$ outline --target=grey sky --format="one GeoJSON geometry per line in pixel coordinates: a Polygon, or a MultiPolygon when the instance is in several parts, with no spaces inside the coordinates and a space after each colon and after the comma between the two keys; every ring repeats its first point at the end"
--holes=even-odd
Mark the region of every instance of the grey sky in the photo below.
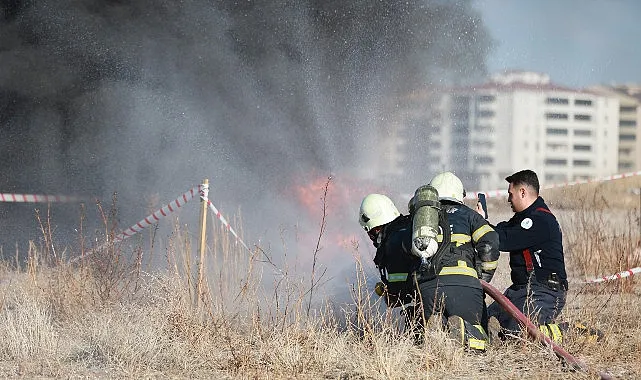
{"type": "Polygon", "coordinates": [[[488,58],[488,70],[494,72],[506,69],[521,69],[548,73],[554,82],[573,87],[584,87],[595,84],[606,84],[641,83],[641,1],[631,0],[590,1],[546,0],[509,1],[505,0],[476,0],[475,4],[497,45],[488,58]]]}

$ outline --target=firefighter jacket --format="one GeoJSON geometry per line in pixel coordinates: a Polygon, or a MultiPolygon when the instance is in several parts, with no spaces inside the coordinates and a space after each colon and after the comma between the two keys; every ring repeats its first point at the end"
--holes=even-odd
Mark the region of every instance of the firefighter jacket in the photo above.
{"type": "Polygon", "coordinates": [[[496,269],[499,255],[498,246],[498,235],[486,221],[477,212],[462,204],[449,204],[445,200],[439,213],[439,226],[443,233],[438,236],[439,248],[436,254],[426,263],[422,263],[420,258],[412,254],[412,216],[401,215],[384,227],[381,232],[383,234],[374,261],[381,274],[381,280],[387,287],[387,291],[392,299],[387,305],[396,306],[412,301],[418,283],[426,283],[424,287],[444,285],[461,285],[480,289],[479,274],[488,282],[496,269]]]}
{"type": "MultiPolygon", "coordinates": [[[[460,203],[447,200],[441,200],[442,211],[446,213],[451,233],[450,249],[443,252],[437,263],[437,272],[440,277],[439,282],[444,283],[455,283],[463,286],[462,279],[458,277],[452,278],[447,276],[454,274],[463,275],[474,278],[481,278],[487,282],[491,280],[497,267],[500,254],[499,249],[499,236],[486,220],[474,210],[460,203]]],[[[468,285],[476,287],[481,285],[478,281],[467,279],[468,285]]]]}
{"type": "Polygon", "coordinates": [[[508,221],[498,223],[495,228],[499,235],[499,250],[510,253],[511,278],[514,285],[526,285],[533,273],[536,280],[543,284],[567,290],[567,277],[565,268],[561,229],[557,220],[540,196],[536,201],[526,209],[517,213],[508,221]]]}
{"type": "Polygon", "coordinates": [[[401,215],[384,227],[381,232],[382,235],[380,244],[377,248],[376,255],[374,259],[375,264],[379,270],[382,282],[386,285],[387,295],[387,304],[391,306],[398,306],[412,301],[414,296],[415,283],[413,274],[420,268],[421,263],[421,259],[411,253],[412,243],[412,217],[408,215],[401,215]]]}

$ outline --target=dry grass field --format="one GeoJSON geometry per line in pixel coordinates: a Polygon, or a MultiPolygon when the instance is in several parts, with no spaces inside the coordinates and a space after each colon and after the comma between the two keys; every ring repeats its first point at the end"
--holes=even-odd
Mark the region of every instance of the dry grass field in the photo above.
{"type": "MultiPolygon", "coordinates": [[[[310,278],[284,268],[269,267],[258,249],[252,257],[230,242],[227,234],[217,234],[206,256],[209,268],[199,298],[194,294],[197,263],[184,252],[193,252],[185,232],[177,228],[166,246],[163,270],[148,272],[141,263],[141,250],[128,251],[109,245],[72,264],[42,246],[31,245],[25,266],[8,259],[0,263],[0,378],[92,378],[348,379],[596,379],[606,374],[619,379],[641,379],[641,312],[639,280],[633,277],[600,285],[580,283],[588,277],[610,274],[639,265],[639,196],[629,190],[639,186],[637,179],[624,180],[544,191],[543,196],[560,219],[564,233],[568,269],[571,275],[571,289],[562,320],[579,321],[605,332],[605,340],[596,342],[577,334],[566,334],[562,347],[586,365],[584,370],[571,370],[550,349],[523,336],[506,341],[495,339],[485,354],[467,352],[455,345],[442,331],[428,329],[424,346],[414,346],[412,338],[398,328],[398,310],[384,311],[360,267],[359,256],[369,256],[354,246],[355,280],[350,289],[354,305],[343,308],[309,304],[310,278]]],[[[490,201],[491,222],[510,216],[506,200],[490,201]]],[[[501,291],[510,283],[505,254],[492,284],[501,291]]],[[[322,299],[322,284],[312,290],[322,299]]]]}

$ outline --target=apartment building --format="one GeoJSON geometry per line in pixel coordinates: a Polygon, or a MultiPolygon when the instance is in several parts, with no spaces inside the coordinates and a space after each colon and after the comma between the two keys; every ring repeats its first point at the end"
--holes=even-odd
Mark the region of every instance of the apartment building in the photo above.
{"type": "Polygon", "coordinates": [[[446,97],[442,96],[442,92],[431,89],[423,89],[392,100],[386,107],[386,116],[380,123],[378,130],[377,143],[373,143],[377,157],[372,157],[368,162],[376,173],[376,177],[380,179],[391,188],[400,192],[407,192],[420,185],[425,183],[436,173],[448,169],[452,153],[448,146],[444,145],[441,139],[449,134],[442,121],[442,113],[445,108],[444,104],[446,97]]]}
{"type": "Polygon", "coordinates": [[[537,171],[542,184],[548,184],[601,177],[615,173],[618,169],[619,115],[619,98],[592,91],[581,91],[553,84],[548,76],[540,73],[514,71],[494,75],[489,82],[476,86],[454,89],[443,95],[439,122],[442,126],[438,139],[443,147],[452,153],[443,164],[461,175],[469,185],[482,190],[500,189],[505,188],[505,177],[515,171],[527,168],[537,171]]]}
{"type": "Polygon", "coordinates": [[[618,98],[620,103],[618,124],[619,128],[618,169],[618,173],[622,173],[641,170],[641,88],[637,86],[620,85],[622,86],[598,86],[590,87],[590,90],[604,95],[618,98]]]}

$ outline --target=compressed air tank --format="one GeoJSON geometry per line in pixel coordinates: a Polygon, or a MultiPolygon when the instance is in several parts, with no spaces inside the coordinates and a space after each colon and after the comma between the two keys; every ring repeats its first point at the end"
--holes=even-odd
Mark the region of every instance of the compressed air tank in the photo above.
{"type": "Polygon", "coordinates": [[[439,229],[439,216],[440,204],[437,190],[433,187],[429,185],[424,185],[416,189],[414,196],[409,203],[410,214],[413,215],[412,244],[412,253],[424,260],[434,255],[438,248],[437,237],[439,229]]]}

